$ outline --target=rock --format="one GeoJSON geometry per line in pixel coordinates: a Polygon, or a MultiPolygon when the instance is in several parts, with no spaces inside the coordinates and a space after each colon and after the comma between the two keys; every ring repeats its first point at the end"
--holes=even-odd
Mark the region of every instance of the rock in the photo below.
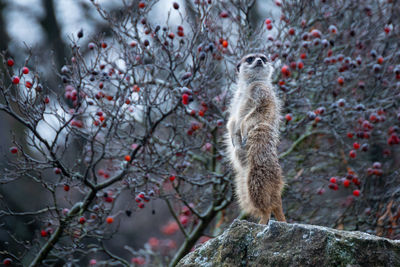
{"type": "Polygon", "coordinates": [[[270,220],[269,225],[260,225],[245,221],[235,220],[223,234],[205,243],[194,251],[184,257],[176,266],[200,266],[204,267],[219,266],[299,266],[342,266],[346,267],[367,266],[400,266],[400,242],[355,231],[342,231],[320,226],[300,224],[289,224],[270,220]]]}

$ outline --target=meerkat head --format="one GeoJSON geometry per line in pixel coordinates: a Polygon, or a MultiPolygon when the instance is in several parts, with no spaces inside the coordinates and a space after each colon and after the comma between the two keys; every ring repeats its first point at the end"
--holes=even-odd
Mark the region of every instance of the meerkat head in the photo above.
{"type": "Polygon", "coordinates": [[[273,68],[267,57],[263,54],[257,53],[249,54],[243,57],[237,66],[237,69],[239,80],[248,83],[256,81],[269,81],[273,72],[273,68]]]}

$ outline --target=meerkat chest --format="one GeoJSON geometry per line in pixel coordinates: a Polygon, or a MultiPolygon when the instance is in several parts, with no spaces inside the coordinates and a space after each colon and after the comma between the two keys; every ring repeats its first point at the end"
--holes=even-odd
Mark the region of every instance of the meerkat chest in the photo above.
{"type": "Polygon", "coordinates": [[[254,105],[249,97],[246,93],[247,92],[239,92],[232,103],[231,108],[231,114],[239,121],[240,121],[249,113],[251,109],[254,105]]]}

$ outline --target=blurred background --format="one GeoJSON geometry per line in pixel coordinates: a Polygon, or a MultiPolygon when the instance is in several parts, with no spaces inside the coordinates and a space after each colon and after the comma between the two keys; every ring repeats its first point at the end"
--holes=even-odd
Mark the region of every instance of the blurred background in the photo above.
{"type": "MultiPolygon", "coordinates": [[[[106,39],[111,35],[111,29],[109,23],[102,18],[89,0],[0,0],[0,51],[5,52],[6,58],[13,58],[17,66],[25,65],[25,61],[28,55],[33,55],[27,67],[40,73],[43,86],[61,96],[64,89],[61,79],[57,74],[71,57],[71,41],[76,39],[77,33],[82,30],[86,38],[80,44],[85,47],[89,41],[100,37],[106,39]]],[[[173,226],[167,227],[171,217],[163,201],[156,200],[151,203],[152,208],[141,211],[140,216],[125,219],[130,223],[125,223],[114,236],[109,245],[125,244],[134,249],[141,249],[150,237],[162,238],[176,232],[173,226]]],[[[51,196],[44,193],[39,184],[25,180],[21,180],[8,184],[2,184],[0,188],[0,196],[9,209],[16,211],[30,211],[39,209],[45,206],[51,196]]],[[[17,251],[16,240],[11,240],[9,234],[17,233],[18,239],[32,240],[43,227],[43,221],[32,221],[30,217],[17,216],[4,218],[1,223],[0,238],[0,250],[17,251]]],[[[9,150],[13,140],[24,140],[27,133],[20,124],[1,111],[0,114],[0,171],[8,168],[9,150]]],[[[177,13],[170,14],[165,11],[171,8],[173,1],[183,5],[184,1],[161,0],[157,5],[152,8],[152,14],[149,18],[151,24],[164,23],[168,16],[171,24],[178,17],[177,13]]],[[[277,7],[270,2],[258,1],[251,12],[251,21],[256,25],[267,16],[277,15],[277,7]]],[[[118,14],[123,6],[122,1],[97,0],[104,10],[110,13],[118,14]]],[[[182,236],[175,234],[169,239],[164,239],[162,245],[167,248],[176,249],[176,242],[182,241],[182,236]]],[[[117,204],[122,211],[129,205],[120,200],[117,204]]],[[[125,201],[132,201],[132,197],[126,196],[125,201]]],[[[74,147],[78,150],[82,148],[78,146],[74,147]]],[[[59,198],[63,198],[62,191],[59,198]]]]}
{"type": "MultiPolygon", "coordinates": [[[[284,207],[288,222],[310,223],[348,230],[359,230],[395,239],[400,238],[400,196],[399,109],[400,90],[399,15],[399,8],[394,1],[363,1],[360,5],[353,0],[319,1],[206,1],[217,7],[214,12],[209,12],[211,20],[209,28],[196,25],[197,21],[190,16],[190,7],[199,2],[204,3],[199,10],[208,8],[205,0],[159,0],[148,13],[126,10],[123,2],[138,4],[139,0],[125,1],[96,0],[103,10],[112,15],[117,26],[128,14],[146,14],[135,21],[143,31],[147,20],[153,28],[147,33],[139,33],[143,38],[129,36],[121,42],[117,41],[109,22],[102,17],[91,0],[0,0],[0,51],[5,52],[5,59],[15,59],[15,69],[25,65],[40,74],[43,87],[52,92],[52,101],[58,98],[68,109],[73,106],[64,97],[67,82],[62,70],[65,64],[72,66],[72,53],[78,44],[83,57],[89,62],[96,54],[101,60],[93,63],[93,69],[102,69],[95,64],[108,64],[102,73],[119,81],[118,64],[114,64],[115,55],[99,47],[103,40],[120,52],[119,61],[127,62],[144,73],[152,69],[139,57],[154,56],[158,70],[162,70],[169,54],[177,67],[172,72],[177,75],[190,71],[195,65],[201,70],[194,81],[186,85],[199,92],[190,92],[191,102],[179,106],[173,119],[183,118],[177,130],[188,145],[199,144],[198,155],[220,160],[224,153],[220,140],[210,138],[209,128],[205,127],[192,136],[193,125],[219,125],[213,134],[222,140],[228,91],[233,91],[236,74],[232,71],[239,57],[252,50],[261,50],[270,56],[276,67],[273,82],[283,103],[281,132],[280,159],[287,185],[283,195],[284,207]],[[165,43],[147,47],[129,43],[134,40],[140,41],[158,35],[165,43]],[[188,114],[189,105],[194,111],[206,101],[211,111],[204,116],[188,114]],[[185,37],[168,37],[179,25],[185,25],[185,37]],[[235,4],[252,6],[248,11],[228,9],[235,4]],[[217,158],[202,147],[206,143],[216,148],[217,158]],[[182,18],[177,11],[171,12],[174,1],[181,6],[182,18]],[[193,35],[197,38],[189,52],[190,39],[193,35]],[[95,43],[99,49],[87,49],[90,42],[95,43]],[[81,30],[84,36],[77,41],[77,35],[81,30]],[[189,28],[188,17],[196,27],[189,28]],[[224,39],[230,45],[223,46],[224,39]]],[[[162,257],[178,248],[183,238],[164,201],[155,198],[142,210],[138,210],[135,201],[135,193],[129,192],[129,185],[112,205],[109,196],[99,194],[94,204],[109,208],[119,220],[113,233],[105,232],[106,245],[118,255],[129,258],[142,248],[151,254],[150,246],[162,248],[162,257]]],[[[0,251],[14,252],[27,245],[17,240],[34,240],[33,246],[36,250],[48,239],[40,238],[40,230],[55,227],[49,223],[57,221],[57,216],[2,216],[4,210],[31,211],[46,207],[53,197],[41,184],[28,179],[17,179],[10,184],[0,176],[0,251]]],[[[15,139],[23,146],[28,137],[27,130],[4,112],[0,112],[0,172],[8,168],[19,159],[11,156],[9,150],[15,139]]],[[[213,219],[215,235],[240,214],[235,202],[213,219]]],[[[62,183],[55,184],[57,200],[68,208],[84,196],[79,189],[62,190],[62,183]]],[[[201,176],[205,180],[215,175],[200,160],[188,176],[201,176]]],[[[153,77],[164,79],[174,87],[185,83],[175,77],[156,71],[153,77]]],[[[83,150],[78,134],[75,140],[68,142],[71,156],[83,150]]],[[[88,71],[85,82],[92,84],[95,92],[103,81],[88,71]]],[[[170,88],[161,86],[179,105],[183,100],[170,88]]],[[[43,180],[54,180],[54,173],[45,169],[43,180]]],[[[47,127],[38,129],[43,136],[51,135],[47,127]]],[[[11,70],[1,63],[1,73],[11,70]]],[[[230,166],[222,160],[220,170],[230,166]]],[[[70,164],[77,159],[71,157],[64,160],[70,164]]],[[[206,197],[211,195],[209,191],[198,191],[206,197]]],[[[83,262],[89,263],[90,255],[83,262]]]]}

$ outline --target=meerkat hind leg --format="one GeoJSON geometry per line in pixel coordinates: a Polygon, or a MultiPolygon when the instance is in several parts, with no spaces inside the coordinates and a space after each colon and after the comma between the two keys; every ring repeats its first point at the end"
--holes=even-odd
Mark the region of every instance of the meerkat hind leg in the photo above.
{"type": "Polygon", "coordinates": [[[272,211],[274,215],[276,220],[286,222],[285,216],[283,212],[282,204],[280,202],[280,205],[274,208],[272,211]]]}
{"type": "Polygon", "coordinates": [[[259,219],[259,224],[268,224],[271,214],[271,210],[269,209],[265,211],[264,212],[261,216],[260,221],[259,219]]]}

